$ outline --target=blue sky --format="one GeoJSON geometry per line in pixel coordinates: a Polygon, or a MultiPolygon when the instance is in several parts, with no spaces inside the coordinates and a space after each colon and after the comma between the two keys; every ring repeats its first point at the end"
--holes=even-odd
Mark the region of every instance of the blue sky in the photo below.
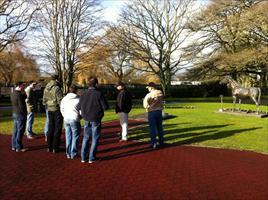
{"type": "Polygon", "coordinates": [[[104,6],[104,11],[102,12],[104,12],[103,16],[105,20],[115,22],[117,18],[121,8],[128,0],[103,0],[102,3],[103,8],[104,6]]]}

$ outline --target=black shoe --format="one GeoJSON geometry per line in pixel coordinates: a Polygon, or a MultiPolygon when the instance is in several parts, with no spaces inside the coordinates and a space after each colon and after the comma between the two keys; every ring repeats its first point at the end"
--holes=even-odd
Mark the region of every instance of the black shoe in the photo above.
{"type": "Polygon", "coordinates": [[[159,144],[158,146],[159,148],[163,148],[167,146],[164,142],[163,144],[159,144]]]}

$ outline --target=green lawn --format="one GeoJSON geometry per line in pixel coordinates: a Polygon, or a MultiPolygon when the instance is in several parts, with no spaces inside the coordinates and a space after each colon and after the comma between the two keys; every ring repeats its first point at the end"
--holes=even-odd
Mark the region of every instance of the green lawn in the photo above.
{"type": "MultiPolygon", "coordinates": [[[[173,105],[175,106],[194,106],[195,109],[178,108],[176,109],[165,109],[165,112],[175,116],[174,118],[164,121],[165,139],[166,143],[173,143],[181,145],[192,145],[234,149],[245,150],[250,150],[258,152],[268,153],[268,118],[260,118],[245,116],[237,116],[228,114],[216,113],[216,112],[220,107],[219,103],[197,103],[183,103],[173,105]]],[[[141,129],[132,131],[131,138],[145,141],[149,141],[148,127],[141,129]]],[[[248,108],[254,110],[255,106],[251,105],[242,105],[242,109],[248,108]]],[[[232,104],[224,104],[225,107],[232,107],[232,104]]],[[[267,106],[262,106],[261,110],[267,109],[267,106]]]]}
{"type": "MultiPolygon", "coordinates": [[[[265,153],[268,153],[268,118],[260,118],[245,116],[237,116],[228,114],[216,113],[216,112],[220,107],[220,103],[210,102],[193,102],[189,103],[182,101],[185,103],[176,103],[171,106],[182,108],[171,108],[165,109],[165,112],[175,116],[174,118],[166,120],[164,122],[165,141],[168,143],[173,143],[181,145],[192,145],[244,150],[248,150],[265,153]],[[190,106],[194,106],[194,109],[186,109],[190,106]]],[[[145,127],[136,129],[130,131],[130,139],[137,139],[143,141],[149,141],[149,132],[148,127],[146,124],[145,127]]],[[[1,117],[0,122],[0,133],[7,134],[11,134],[13,125],[11,117],[1,117]]],[[[33,128],[35,132],[42,133],[45,121],[45,117],[44,114],[37,114],[33,128]]],[[[103,121],[108,121],[117,119],[117,115],[115,115],[114,110],[108,110],[105,114],[103,121]]],[[[136,108],[131,111],[130,115],[143,114],[145,109],[140,108],[136,108]]],[[[252,110],[256,109],[254,105],[246,105],[242,104],[242,109],[248,108],[252,110]]],[[[223,107],[232,107],[232,104],[225,103],[223,107]]],[[[267,111],[267,106],[262,106],[261,110],[267,111]]]]}

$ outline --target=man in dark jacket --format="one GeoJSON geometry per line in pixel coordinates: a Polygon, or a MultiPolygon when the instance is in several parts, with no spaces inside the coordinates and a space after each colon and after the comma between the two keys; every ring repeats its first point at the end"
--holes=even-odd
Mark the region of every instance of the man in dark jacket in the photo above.
{"type": "Polygon", "coordinates": [[[12,150],[16,151],[17,152],[24,151],[27,150],[23,148],[22,140],[26,126],[27,112],[26,104],[25,99],[26,99],[26,95],[24,91],[24,83],[22,82],[18,82],[16,85],[14,92],[11,95],[12,106],[13,110],[14,128],[13,134],[12,137],[12,150]]]}
{"type": "Polygon", "coordinates": [[[59,83],[58,80],[59,76],[57,75],[53,75],[51,80],[46,86],[44,90],[43,101],[43,105],[47,107],[48,111],[49,124],[48,127],[48,136],[47,140],[48,146],[48,152],[58,153],[60,145],[60,141],[62,130],[63,119],[62,115],[60,111],[60,104],[63,97],[63,93],[59,83]]]}
{"type": "Polygon", "coordinates": [[[118,82],[116,86],[116,87],[119,92],[117,96],[116,104],[115,108],[115,112],[118,113],[119,118],[121,127],[122,128],[121,135],[121,140],[119,141],[127,141],[128,137],[128,114],[131,110],[132,106],[132,98],[130,93],[126,90],[125,85],[123,82],[118,82]]]}
{"type": "Polygon", "coordinates": [[[84,118],[85,122],[83,139],[81,151],[81,162],[84,162],[83,163],[87,161],[90,163],[94,162],[94,161],[98,160],[96,156],[97,148],[99,140],[101,128],[101,121],[104,115],[104,110],[108,109],[108,104],[103,94],[98,90],[97,85],[98,87],[98,82],[97,78],[93,77],[91,77],[87,80],[89,81],[89,86],[88,90],[83,93],[80,98],[79,106],[78,106],[81,110],[82,117],[84,118]],[[92,137],[92,141],[91,146],[89,152],[89,138],[92,137]]]}

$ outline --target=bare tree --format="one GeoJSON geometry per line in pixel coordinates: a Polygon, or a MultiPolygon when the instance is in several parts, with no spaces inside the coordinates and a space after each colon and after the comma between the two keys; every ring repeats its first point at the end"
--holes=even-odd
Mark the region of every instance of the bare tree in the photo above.
{"type": "Polygon", "coordinates": [[[67,92],[67,88],[71,85],[72,81],[77,69],[78,58],[77,56],[78,52],[83,52],[83,47],[90,39],[98,29],[98,14],[100,10],[98,6],[99,4],[99,0],[43,0],[43,6],[35,20],[37,26],[38,24],[37,34],[40,39],[41,52],[40,56],[50,63],[50,64],[59,75],[65,92],[67,92]]]}
{"type": "Polygon", "coordinates": [[[29,0],[1,0],[0,3],[0,51],[1,51],[8,45],[15,42],[22,40],[26,35],[26,30],[28,27],[33,17],[33,15],[38,8],[39,7],[30,7],[29,4],[30,6],[29,0]]]}
{"type": "Polygon", "coordinates": [[[188,35],[189,36],[185,30],[186,21],[191,7],[191,0],[179,0],[175,1],[165,0],[157,0],[153,1],[149,0],[136,0],[131,3],[128,3],[127,7],[123,10],[120,19],[122,30],[114,31],[121,35],[120,36],[124,42],[125,45],[129,47],[128,52],[134,57],[147,63],[147,67],[143,68],[136,68],[139,70],[152,73],[158,76],[161,82],[162,89],[166,95],[169,95],[172,76],[181,69],[182,64],[185,64],[181,53],[188,35]]]}

